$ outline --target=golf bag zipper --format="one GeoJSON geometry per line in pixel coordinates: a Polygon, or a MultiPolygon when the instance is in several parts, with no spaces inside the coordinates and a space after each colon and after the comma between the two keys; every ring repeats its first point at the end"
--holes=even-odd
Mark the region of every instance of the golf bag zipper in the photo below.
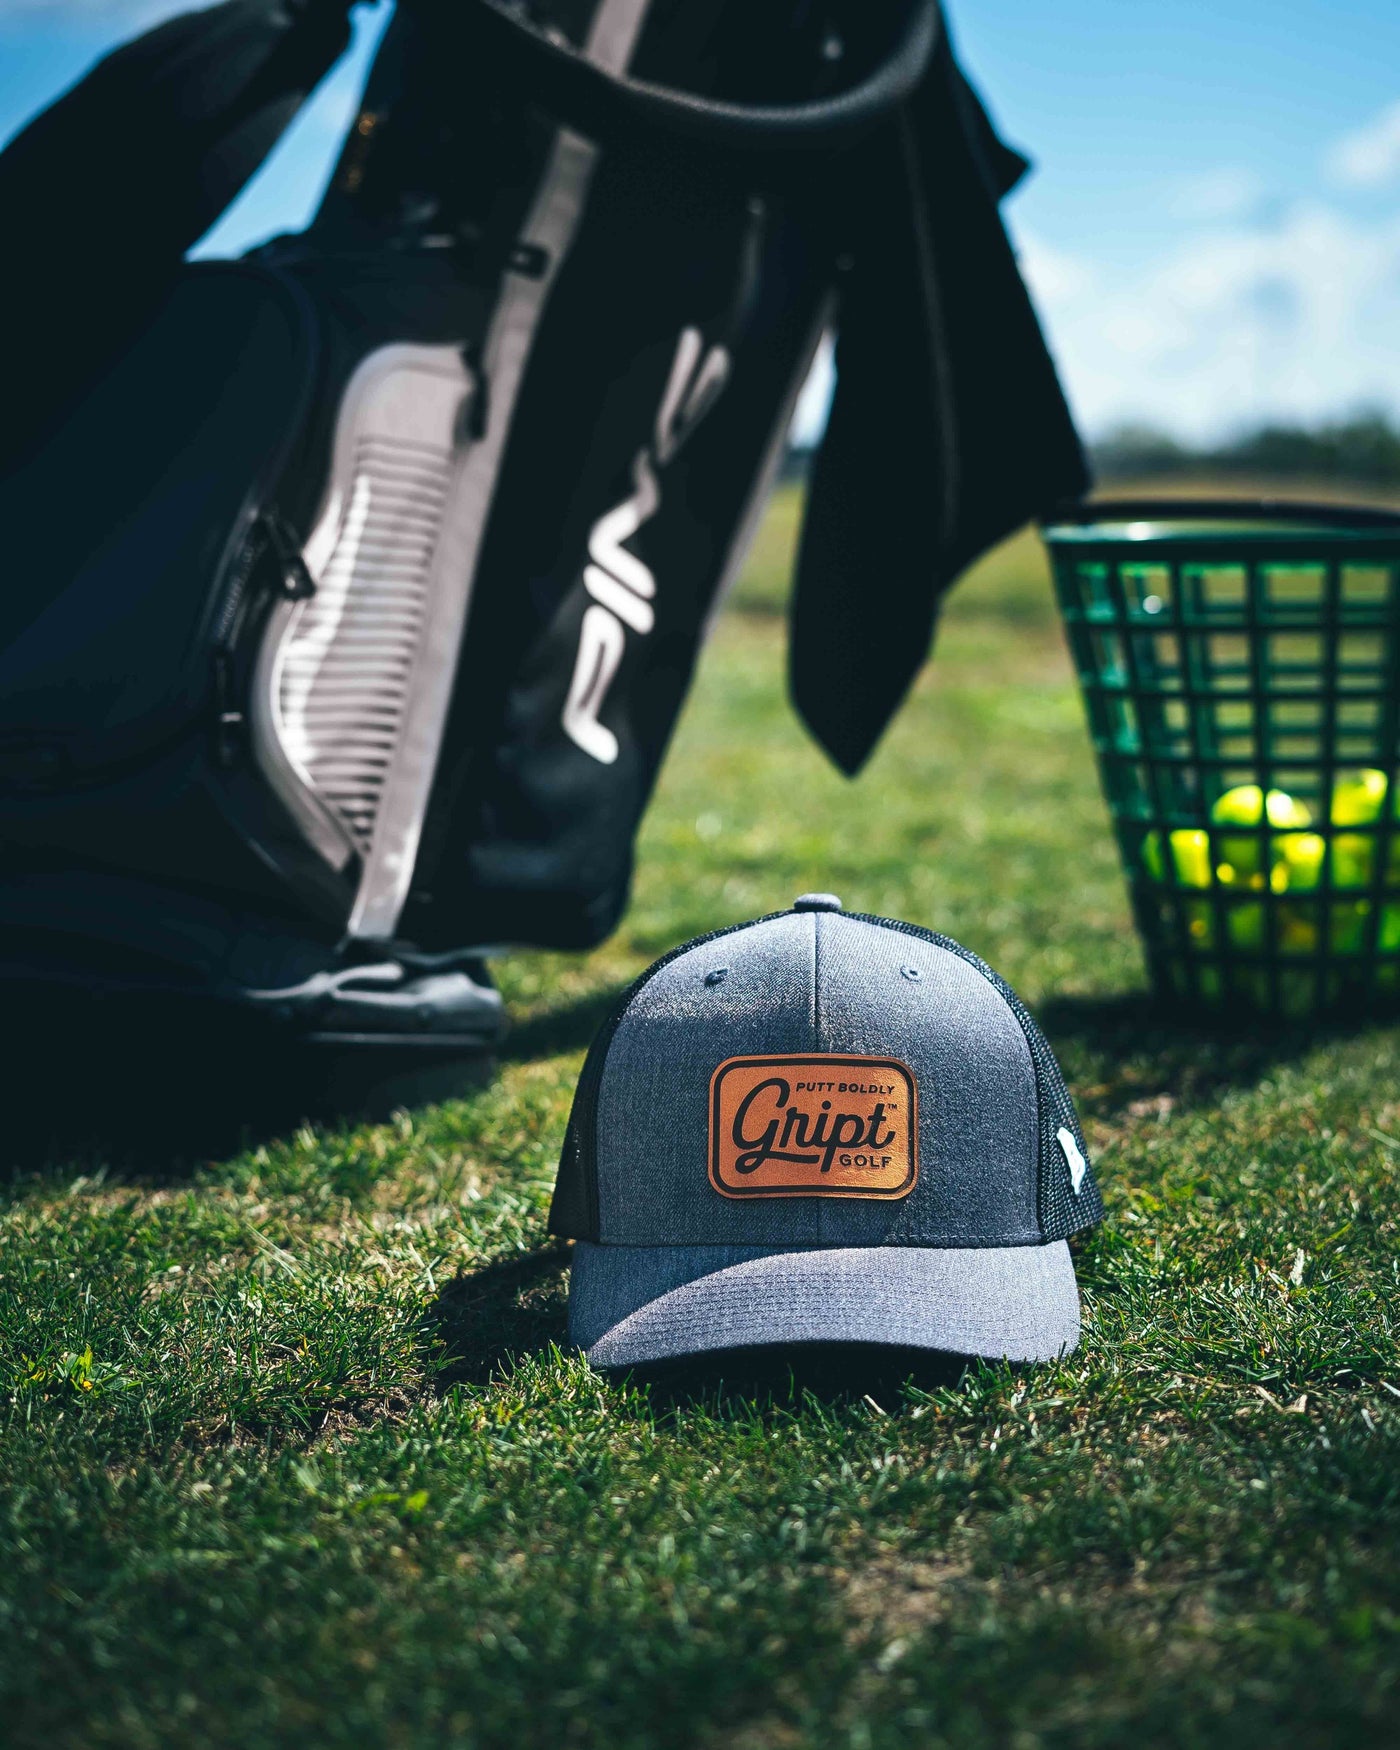
{"type": "Polygon", "coordinates": [[[265,506],[255,514],[234,563],[214,642],[213,661],[215,749],[219,764],[225,768],[235,764],[247,743],[247,716],[236,696],[238,692],[235,658],[238,639],[251,604],[265,595],[269,606],[276,600],[299,601],[313,597],[317,588],[292,529],[275,506],[265,506]],[[272,572],[272,588],[255,592],[251,586],[260,569],[272,572]]]}
{"type": "Polygon", "coordinates": [[[261,512],[257,520],[266,534],[270,550],[276,558],[282,584],[281,595],[287,600],[305,600],[315,594],[316,584],[306,564],[295,533],[275,508],[269,506],[261,512]]]}
{"type": "Polygon", "coordinates": [[[295,277],[266,262],[243,261],[233,271],[258,277],[275,297],[288,305],[305,347],[304,365],[292,415],[286,422],[279,441],[268,453],[247,501],[252,508],[231,559],[225,561],[227,579],[212,639],[214,761],[224,769],[235,764],[248,743],[247,715],[242,698],[244,688],[236,660],[237,644],[247,617],[252,584],[261,563],[271,556],[277,567],[278,586],[266,592],[269,606],[278,598],[302,600],[315,593],[315,582],[302,556],[301,541],[271,498],[297,445],[302,439],[321,356],[320,332],[312,302],[295,277]]]}
{"type": "Polygon", "coordinates": [[[315,593],[315,583],[302,555],[296,536],[280,512],[273,507],[264,507],[253,516],[234,562],[215,634],[215,644],[225,644],[236,628],[252,577],[261,559],[270,553],[276,561],[282,588],[273,592],[291,600],[306,599],[315,593]]]}

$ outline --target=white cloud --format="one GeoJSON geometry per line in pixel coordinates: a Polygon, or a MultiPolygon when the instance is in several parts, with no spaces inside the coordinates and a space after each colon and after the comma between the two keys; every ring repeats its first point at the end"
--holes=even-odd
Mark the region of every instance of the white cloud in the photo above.
{"type": "Polygon", "coordinates": [[[1367,222],[1314,202],[1297,204],[1270,221],[1197,230],[1143,273],[1112,277],[1027,239],[1023,255],[1076,411],[1090,433],[1127,421],[1147,421],[1199,441],[1266,418],[1317,421],[1363,403],[1400,408],[1400,212],[1367,222]],[[1048,276],[1039,265],[1049,252],[1058,265],[1048,276]]]}
{"type": "Polygon", "coordinates": [[[1036,297],[1046,306],[1067,306],[1077,302],[1093,291],[1097,277],[1093,265],[1053,246],[1037,234],[1024,232],[1019,239],[1018,254],[1022,270],[1036,297]]]}
{"type": "Polygon", "coordinates": [[[1238,166],[1222,166],[1179,183],[1169,194],[1167,205],[1172,216],[1185,221],[1213,222],[1244,218],[1257,208],[1265,192],[1264,180],[1256,171],[1238,166]]]}
{"type": "Polygon", "coordinates": [[[1332,178],[1343,186],[1357,188],[1376,187],[1389,183],[1400,174],[1400,99],[1386,108],[1366,126],[1338,140],[1327,156],[1326,167],[1332,178]]]}

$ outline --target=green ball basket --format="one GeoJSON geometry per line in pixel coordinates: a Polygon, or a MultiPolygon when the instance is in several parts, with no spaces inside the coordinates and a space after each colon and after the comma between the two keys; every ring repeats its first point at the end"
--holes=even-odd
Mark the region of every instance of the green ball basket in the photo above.
{"type": "Polygon", "coordinates": [[[1044,526],[1063,617],[1154,990],[1162,1000],[1293,1019],[1400,1005],[1400,516],[1371,510],[1265,501],[1124,500],[1073,506],[1044,526]],[[1308,809],[1310,841],[1272,825],[1217,825],[1211,811],[1223,793],[1243,784],[1284,791],[1308,809]],[[1333,823],[1334,801],[1366,771],[1381,771],[1388,783],[1377,818],[1358,824],[1333,823]]]}

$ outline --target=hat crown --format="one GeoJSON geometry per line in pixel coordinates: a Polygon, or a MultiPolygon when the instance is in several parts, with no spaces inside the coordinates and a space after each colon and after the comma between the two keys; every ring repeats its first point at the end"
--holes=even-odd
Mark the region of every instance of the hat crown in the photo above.
{"type": "Polygon", "coordinates": [[[1089,1173],[1071,1188],[1065,1153],[1053,1140],[1063,1126],[1083,1145],[1059,1070],[1029,1014],[990,969],[951,940],[910,926],[821,906],[804,906],[689,943],[655,964],[628,993],[596,1041],[576,1096],[551,1224],[555,1231],[614,1245],[1011,1246],[1041,1243],[1097,1221],[1102,1211],[1089,1173]]]}

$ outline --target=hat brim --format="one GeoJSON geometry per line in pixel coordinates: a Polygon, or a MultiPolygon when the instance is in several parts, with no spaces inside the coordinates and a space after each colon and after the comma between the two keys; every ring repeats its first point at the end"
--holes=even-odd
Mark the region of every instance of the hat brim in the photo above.
{"type": "Polygon", "coordinates": [[[620,1368],[751,1346],[823,1342],[911,1347],[1010,1361],[1053,1361],[1076,1347],[1080,1331],[1078,1292],[1068,1246],[1063,1240],[1042,1245],[1002,1248],[880,1248],[775,1249],[747,1246],[638,1247],[577,1242],[574,1249],[569,1306],[569,1338],[597,1368],[620,1368]]]}

